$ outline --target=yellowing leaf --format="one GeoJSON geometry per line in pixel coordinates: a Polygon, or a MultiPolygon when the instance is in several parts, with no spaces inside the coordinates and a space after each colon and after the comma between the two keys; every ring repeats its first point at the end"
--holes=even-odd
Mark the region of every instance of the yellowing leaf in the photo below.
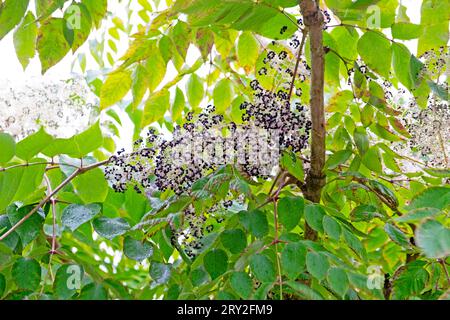
{"type": "Polygon", "coordinates": [[[233,89],[231,81],[228,79],[221,79],[216,85],[214,89],[213,94],[214,104],[218,112],[224,112],[227,108],[231,106],[231,104],[233,97],[233,89]]]}
{"type": "Polygon", "coordinates": [[[256,64],[258,58],[259,52],[259,44],[254,36],[249,32],[243,32],[239,37],[237,45],[237,53],[239,64],[244,67],[247,72],[252,69],[253,69],[256,64]]]}
{"type": "Polygon", "coordinates": [[[103,110],[121,100],[127,93],[130,89],[132,83],[131,72],[126,70],[121,70],[109,74],[101,88],[100,97],[100,109],[103,110]]]}
{"type": "Polygon", "coordinates": [[[37,44],[37,48],[42,67],[42,75],[51,67],[63,59],[70,49],[70,45],[66,38],[67,29],[65,20],[61,18],[50,18],[42,23],[38,33],[37,44]]]}

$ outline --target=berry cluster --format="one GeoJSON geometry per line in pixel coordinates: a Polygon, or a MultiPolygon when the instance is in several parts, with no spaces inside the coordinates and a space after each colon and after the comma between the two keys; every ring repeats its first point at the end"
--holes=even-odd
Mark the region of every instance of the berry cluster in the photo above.
{"type": "Polygon", "coordinates": [[[230,164],[237,167],[248,176],[255,178],[268,178],[274,168],[278,163],[280,152],[287,149],[298,152],[307,147],[311,123],[306,117],[305,107],[297,102],[295,110],[291,109],[286,93],[282,91],[275,93],[262,89],[255,79],[250,86],[255,90],[253,103],[245,102],[241,105],[243,124],[239,126],[232,122],[226,123],[222,115],[214,114],[214,107],[210,106],[203,112],[197,115],[189,113],[184,124],[174,129],[172,139],[165,139],[156,133],[155,129],[150,129],[147,138],[136,141],[134,151],[126,154],[122,149],[112,158],[109,165],[105,169],[105,175],[116,192],[123,192],[132,185],[137,191],[153,188],[162,191],[169,189],[180,195],[185,192],[194,182],[223,165],[230,164]]]}
{"type": "MultiPolygon", "coordinates": [[[[281,151],[288,150],[298,153],[307,148],[311,125],[306,107],[299,102],[302,92],[300,87],[294,89],[290,97],[292,79],[294,75],[293,67],[296,58],[293,53],[300,45],[299,35],[295,34],[288,42],[288,46],[278,46],[272,42],[273,50],[268,50],[262,66],[257,72],[257,78],[249,84],[253,92],[253,100],[244,102],[240,106],[242,113],[242,124],[225,121],[224,116],[216,113],[214,106],[207,106],[199,115],[189,112],[185,117],[185,124],[174,128],[171,139],[164,138],[152,129],[147,138],[136,141],[134,150],[129,154],[122,152],[112,158],[110,165],[105,170],[106,177],[116,191],[123,192],[132,186],[139,191],[157,190],[162,191],[171,190],[177,194],[181,194],[189,190],[193,183],[221,166],[230,164],[251,179],[268,179],[279,162],[281,151]],[[277,74],[282,83],[275,85],[276,90],[264,88],[260,81],[266,76],[271,79],[273,74],[277,74]]],[[[310,78],[310,68],[303,58],[295,76],[298,85],[310,78]]],[[[287,32],[284,27],[281,32],[287,32]]]]}
{"type": "Polygon", "coordinates": [[[443,101],[433,96],[428,99],[428,104],[426,109],[422,109],[413,103],[410,103],[403,117],[406,127],[411,135],[407,146],[396,146],[397,150],[406,155],[417,158],[425,163],[428,167],[443,168],[449,168],[450,138],[450,131],[448,125],[450,122],[450,109],[447,101],[443,101]]]}
{"type": "MultiPolygon", "coordinates": [[[[182,226],[176,230],[172,229],[172,234],[171,241],[173,244],[177,243],[181,249],[183,249],[188,257],[192,258],[198,255],[204,246],[204,237],[208,234],[214,231],[214,229],[224,221],[224,218],[220,215],[230,207],[233,201],[231,200],[223,200],[223,201],[216,203],[204,212],[200,213],[196,213],[193,206],[188,206],[183,212],[183,226],[182,226]]],[[[243,200],[237,199],[238,202],[243,200]]]]}
{"type": "Polygon", "coordinates": [[[98,105],[97,100],[82,78],[75,78],[64,81],[55,81],[44,78],[35,79],[33,78],[20,85],[14,84],[8,82],[0,85],[0,131],[4,131],[9,133],[17,139],[21,139],[39,130],[40,126],[44,126],[47,132],[58,137],[66,138],[84,130],[92,123],[98,114],[98,109],[94,106],[98,105]]]}
{"type": "Polygon", "coordinates": [[[437,50],[432,49],[424,53],[420,58],[421,62],[423,62],[423,67],[421,71],[420,75],[425,78],[437,79],[441,76],[443,76],[447,68],[447,64],[450,59],[450,53],[447,48],[442,46],[437,50]]]}
{"type": "Polygon", "coordinates": [[[311,122],[306,115],[306,107],[297,102],[293,111],[286,91],[280,90],[276,93],[262,88],[259,84],[257,80],[252,80],[251,87],[254,91],[254,103],[244,102],[240,107],[244,112],[242,117],[243,121],[248,121],[257,127],[274,132],[278,132],[279,138],[278,142],[280,148],[284,150],[290,149],[294,152],[298,152],[307,147],[308,140],[311,127],[311,122]]]}

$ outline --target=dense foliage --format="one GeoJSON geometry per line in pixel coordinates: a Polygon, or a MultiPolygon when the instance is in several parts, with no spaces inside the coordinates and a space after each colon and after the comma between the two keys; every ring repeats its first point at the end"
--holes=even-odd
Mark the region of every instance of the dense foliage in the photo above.
{"type": "Polygon", "coordinates": [[[82,72],[85,80],[76,79],[64,84],[65,95],[55,93],[58,89],[34,92],[30,86],[18,95],[6,89],[0,97],[0,299],[338,299],[446,299],[450,297],[448,266],[450,259],[450,197],[448,77],[448,38],[450,7],[448,1],[421,0],[420,24],[412,23],[400,0],[320,0],[325,71],[326,161],[323,166],[324,184],[319,186],[319,201],[309,196],[309,184],[317,159],[311,156],[311,138],[321,138],[312,121],[311,100],[316,94],[311,63],[314,53],[308,17],[302,16],[298,0],[156,0],[118,1],[126,13],[125,19],[108,13],[108,0],[0,0],[0,40],[11,32],[18,59],[25,69],[37,52],[44,73],[70,53],[78,53],[73,68],[82,72]],[[117,148],[122,132],[133,131],[129,149],[117,148]],[[118,44],[129,40],[128,50],[122,55],[118,44]],[[92,104],[89,89],[97,97],[92,104]]]}

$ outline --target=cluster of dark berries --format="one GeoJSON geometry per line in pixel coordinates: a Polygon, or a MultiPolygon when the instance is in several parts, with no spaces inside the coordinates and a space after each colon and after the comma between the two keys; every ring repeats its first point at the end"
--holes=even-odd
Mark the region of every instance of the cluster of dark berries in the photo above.
{"type": "Polygon", "coordinates": [[[265,89],[260,86],[257,80],[252,80],[251,87],[254,91],[254,99],[253,103],[246,102],[242,103],[240,107],[244,112],[241,120],[250,122],[257,127],[277,134],[278,138],[277,142],[281,150],[290,150],[294,152],[299,152],[307,147],[312,123],[308,118],[306,112],[306,107],[297,102],[294,109],[291,106],[288,95],[285,91],[280,90],[276,93],[265,89]]]}
{"type": "Polygon", "coordinates": [[[424,53],[419,59],[423,62],[423,66],[420,72],[420,76],[424,78],[439,79],[440,76],[443,76],[447,68],[448,61],[450,61],[450,53],[448,48],[441,46],[438,50],[432,49],[424,53]]]}
{"type": "Polygon", "coordinates": [[[224,219],[216,214],[224,209],[224,202],[221,203],[218,203],[209,208],[206,212],[197,214],[192,206],[187,207],[183,212],[183,217],[184,225],[176,230],[172,230],[173,234],[171,240],[172,242],[176,242],[179,246],[186,254],[190,258],[197,256],[204,246],[203,240],[206,235],[214,231],[215,225],[223,223],[224,219]],[[215,220],[215,224],[211,222],[215,220]]]}
{"type": "Polygon", "coordinates": [[[104,169],[105,178],[109,181],[113,189],[117,192],[125,192],[131,185],[138,193],[142,193],[142,189],[147,190],[151,187],[151,177],[153,176],[154,166],[154,160],[156,153],[156,149],[154,145],[159,139],[154,129],[150,129],[147,134],[147,139],[138,139],[134,144],[132,153],[126,153],[124,149],[119,150],[116,155],[112,156],[108,165],[104,169]]]}
{"type": "MultiPolygon", "coordinates": [[[[155,190],[164,191],[168,189],[173,191],[177,194],[181,194],[189,189],[193,183],[219,167],[228,164],[238,167],[251,177],[260,178],[267,178],[278,163],[279,154],[278,141],[273,133],[261,130],[265,126],[259,121],[255,127],[252,119],[248,119],[247,123],[239,126],[232,122],[226,123],[221,115],[213,114],[214,108],[210,107],[206,111],[196,115],[191,113],[186,116],[188,120],[182,125],[175,128],[171,139],[164,139],[153,131],[149,133],[148,139],[140,139],[135,144],[133,152],[127,153],[121,151],[111,158],[110,164],[105,168],[105,176],[117,192],[123,192],[131,186],[138,190],[155,190]]],[[[293,139],[294,136],[286,132],[282,139],[293,139]]],[[[280,121],[291,119],[285,116],[280,121]]],[[[258,103],[258,108],[263,107],[258,103]]]]}
{"type": "MultiPolygon", "coordinates": [[[[262,61],[263,62],[263,66],[257,70],[257,80],[266,77],[273,86],[274,87],[282,88],[284,91],[288,92],[294,75],[294,67],[296,63],[297,53],[301,42],[302,32],[295,32],[292,36],[285,44],[280,41],[279,42],[273,41],[269,47],[266,55],[262,61]]],[[[311,68],[307,63],[305,58],[302,56],[295,76],[296,84],[305,82],[311,75],[311,68]]],[[[297,95],[301,94],[301,90],[296,90],[297,95]]]]}
{"type": "Polygon", "coordinates": [[[327,26],[331,21],[331,17],[330,13],[326,10],[321,10],[322,13],[324,18],[324,22],[323,29],[325,30],[329,27],[327,26]]]}
{"type": "MultiPolygon", "coordinates": [[[[298,87],[290,88],[294,72],[292,68],[295,62],[295,56],[291,52],[298,47],[300,41],[297,33],[289,41],[290,46],[280,46],[273,50],[269,50],[263,61],[264,66],[258,71],[258,75],[270,77],[274,74],[281,76],[281,84],[276,84],[276,91],[265,89],[257,79],[251,81],[250,86],[253,91],[253,101],[241,103],[242,123],[226,122],[223,116],[215,112],[214,106],[210,105],[200,113],[195,114],[191,112],[186,114],[184,124],[175,127],[170,138],[164,138],[152,129],[146,138],[138,140],[135,144],[133,152],[128,153],[121,152],[111,158],[111,162],[104,172],[115,191],[122,192],[131,187],[146,192],[171,190],[176,194],[182,194],[189,190],[193,183],[224,165],[231,165],[235,167],[249,179],[267,179],[273,174],[273,170],[279,163],[281,152],[285,151],[300,152],[307,148],[311,125],[307,108],[294,98],[302,96],[302,89],[298,87]]],[[[310,69],[304,58],[299,65],[296,84],[306,81],[310,76],[310,69]]]]}

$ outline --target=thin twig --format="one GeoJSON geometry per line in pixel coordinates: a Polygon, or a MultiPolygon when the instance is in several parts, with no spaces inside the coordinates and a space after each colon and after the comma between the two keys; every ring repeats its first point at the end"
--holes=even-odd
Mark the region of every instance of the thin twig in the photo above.
{"type": "Polygon", "coordinates": [[[76,177],[79,175],[108,163],[110,159],[95,163],[85,167],[79,167],[49,194],[42,200],[27,214],[6,232],[0,236],[0,241],[4,240],[8,236],[24,223],[28,219],[36,212],[45,204],[56,194],[76,177]]]}
{"type": "MultiPolygon", "coordinates": [[[[50,260],[51,262],[52,255],[56,253],[56,199],[52,196],[50,198],[52,213],[52,239],[50,255],[50,260]]],[[[52,189],[50,181],[46,174],[44,174],[44,178],[46,182],[47,186],[47,194],[51,194],[52,193],[52,189]]]]}
{"type": "Polygon", "coordinates": [[[294,71],[291,82],[288,97],[288,101],[290,101],[292,94],[296,76],[298,69],[299,63],[301,59],[301,57],[307,34],[307,30],[306,29],[302,29],[302,39],[299,48],[297,56],[296,65],[295,63],[294,71]]]}
{"type": "Polygon", "coordinates": [[[55,168],[57,168],[62,165],[70,166],[71,167],[78,168],[77,166],[69,164],[65,164],[52,162],[34,162],[30,163],[26,162],[28,163],[24,163],[8,166],[10,167],[0,167],[0,172],[4,172],[8,170],[15,169],[13,168],[26,167],[40,165],[48,165],[50,166],[45,169],[47,170],[55,168]]]}
{"type": "Polygon", "coordinates": [[[444,270],[447,280],[450,286],[450,278],[449,273],[446,266],[446,261],[445,263],[444,259],[439,259],[439,262],[442,266],[444,270]]]}

